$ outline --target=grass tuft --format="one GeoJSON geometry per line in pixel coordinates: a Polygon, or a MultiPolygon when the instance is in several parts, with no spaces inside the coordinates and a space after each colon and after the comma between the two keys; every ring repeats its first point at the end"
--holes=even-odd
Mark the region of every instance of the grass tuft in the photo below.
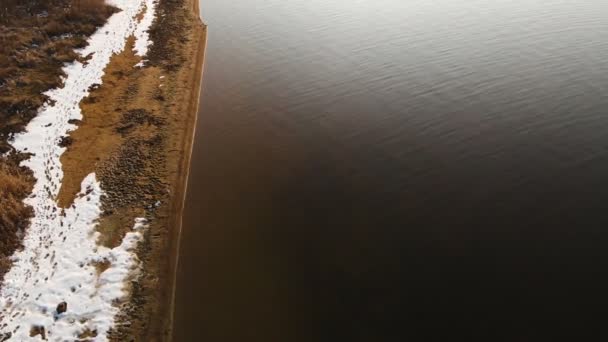
{"type": "Polygon", "coordinates": [[[19,158],[14,154],[9,157],[0,157],[0,278],[9,269],[10,263],[8,259],[13,251],[20,246],[20,234],[27,226],[32,213],[32,208],[24,204],[23,200],[31,191],[34,180],[31,171],[24,167],[19,166],[19,158]]]}

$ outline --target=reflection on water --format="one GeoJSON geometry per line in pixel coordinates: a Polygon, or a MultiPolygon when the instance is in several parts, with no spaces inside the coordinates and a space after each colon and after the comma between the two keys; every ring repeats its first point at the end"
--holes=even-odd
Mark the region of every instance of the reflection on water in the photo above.
{"type": "Polygon", "coordinates": [[[565,336],[581,339],[598,335],[604,317],[593,315],[607,307],[602,295],[608,284],[608,2],[597,0],[494,1],[412,0],[291,0],[205,0],[201,5],[209,30],[204,88],[186,211],[177,292],[176,341],[445,341],[457,338],[486,341],[542,341],[565,336]]]}

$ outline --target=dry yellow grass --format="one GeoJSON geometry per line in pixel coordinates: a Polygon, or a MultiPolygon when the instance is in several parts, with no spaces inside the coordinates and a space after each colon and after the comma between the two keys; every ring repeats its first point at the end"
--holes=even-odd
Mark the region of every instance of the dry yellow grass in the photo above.
{"type": "Polygon", "coordinates": [[[15,249],[19,247],[20,243],[19,234],[27,225],[28,219],[31,215],[32,209],[24,204],[23,199],[31,192],[33,181],[33,175],[24,168],[17,166],[17,160],[9,160],[8,158],[0,157],[0,280],[10,265],[8,258],[15,249]]]}
{"type": "Polygon", "coordinates": [[[27,227],[32,210],[23,203],[23,199],[31,192],[34,180],[29,169],[19,166],[19,162],[24,156],[14,152],[9,143],[9,137],[16,132],[20,132],[37,113],[38,109],[47,99],[43,92],[61,85],[62,67],[78,58],[73,49],[85,47],[87,38],[117,10],[106,4],[104,0],[1,0],[0,9],[0,155],[6,155],[0,158],[0,281],[10,265],[8,258],[20,245],[23,230],[27,227]]]}
{"type": "Polygon", "coordinates": [[[36,114],[37,110],[47,99],[43,92],[61,85],[62,68],[65,63],[74,61],[77,57],[73,49],[85,47],[86,39],[117,10],[105,4],[104,0],[37,0],[27,2],[3,0],[0,12],[0,153],[6,152],[9,148],[6,139],[9,133],[20,131],[36,114]]]}

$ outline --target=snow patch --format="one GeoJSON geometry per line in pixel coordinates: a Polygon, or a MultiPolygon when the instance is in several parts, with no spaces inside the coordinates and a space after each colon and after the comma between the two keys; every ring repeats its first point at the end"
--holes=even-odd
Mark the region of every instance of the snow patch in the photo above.
{"type": "Polygon", "coordinates": [[[126,234],[120,246],[112,249],[97,245],[99,234],[95,229],[101,211],[100,206],[103,192],[93,173],[83,179],[81,191],[71,207],[65,210],[58,207],[56,200],[63,178],[60,156],[66,150],[58,145],[62,137],[77,128],[68,121],[82,118],[79,104],[89,93],[88,89],[95,84],[101,84],[104,70],[112,55],[124,51],[126,39],[133,34],[137,37],[139,53],[145,53],[150,43],[146,33],[156,13],[154,0],[108,0],[112,4],[122,10],[109,18],[105,25],[89,38],[89,45],[77,52],[82,56],[91,56],[86,64],[75,62],[65,67],[64,87],[46,92],[50,99],[28,125],[25,132],[15,136],[11,143],[17,150],[32,153],[31,157],[22,163],[33,171],[36,181],[32,195],[24,201],[34,208],[34,215],[24,237],[23,248],[12,256],[13,266],[5,276],[3,287],[0,291],[0,336],[10,333],[12,340],[21,341],[39,340],[39,336],[29,337],[32,326],[44,327],[49,341],[76,340],[79,333],[86,330],[97,331],[96,341],[107,341],[107,333],[114,323],[114,318],[119,309],[115,304],[127,295],[126,282],[136,275],[138,264],[134,249],[141,238],[147,222],[143,219],[136,220],[133,231],[126,234]],[[63,301],[67,302],[68,310],[60,314],[55,312],[56,306],[63,301]],[[94,265],[102,261],[109,263],[109,267],[100,274],[94,265]],[[143,19],[138,22],[136,17],[145,6],[147,9],[143,19]]]}
{"type": "Polygon", "coordinates": [[[30,328],[34,326],[44,327],[49,340],[54,341],[75,340],[79,334],[87,330],[98,332],[97,341],[107,341],[106,334],[114,323],[114,317],[120,309],[113,304],[127,296],[125,282],[136,276],[139,263],[134,250],[143,238],[142,230],[147,227],[145,219],[137,219],[131,232],[127,233],[119,246],[111,249],[96,244],[100,233],[95,231],[96,223],[100,213],[100,203],[103,192],[93,173],[82,182],[82,189],[72,207],[35,228],[43,228],[34,233],[31,227],[24,240],[24,249],[13,256],[13,266],[6,278],[1,298],[3,331],[12,333],[12,338],[19,341],[36,340],[29,337],[30,328]],[[55,310],[58,304],[65,301],[69,309],[64,313],[58,314],[55,310]],[[99,274],[95,264],[106,261],[110,266],[99,274]]]}
{"type": "Polygon", "coordinates": [[[143,17],[139,24],[135,30],[135,39],[134,50],[138,56],[142,57],[146,55],[149,47],[152,43],[149,37],[149,33],[148,31],[155,17],[156,8],[158,0],[144,0],[146,9],[143,17]]]}

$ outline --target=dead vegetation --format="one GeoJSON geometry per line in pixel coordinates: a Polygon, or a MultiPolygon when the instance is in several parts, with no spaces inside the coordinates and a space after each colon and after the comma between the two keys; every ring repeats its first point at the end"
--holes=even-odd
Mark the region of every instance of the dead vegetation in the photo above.
{"type": "Polygon", "coordinates": [[[23,199],[30,193],[34,180],[30,171],[18,164],[25,157],[16,153],[10,145],[10,137],[14,134],[22,131],[39,109],[49,99],[42,93],[62,85],[62,66],[79,58],[74,49],[85,47],[87,38],[115,12],[116,8],[107,5],[104,0],[1,0],[0,5],[0,156],[0,196],[0,281],[9,266],[8,258],[20,244],[20,234],[26,227],[33,210],[23,205],[23,199]]]}
{"type": "MultiPolygon", "coordinates": [[[[36,111],[47,99],[43,92],[61,85],[62,68],[64,64],[73,61],[78,57],[74,50],[86,46],[86,39],[117,10],[113,7],[107,6],[103,0],[42,0],[28,1],[4,0],[0,13],[0,136],[5,136],[9,133],[19,131],[36,115],[36,111]]],[[[0,153],[6,152],[9,148],[5,140],[0,142],[0,153]]]]}
{"type": "Polygon", "coordinates": [[[25,229],[32,212],[31,208],[24,205],[22,201],[31,191],[33,182],[33,177],[31,172],[27,168],[18,166],[19,160],[15,154],[10,157],[0,157],[0,278],[1,280],[10,265],[9,258],[12,253],[20,244],[20,232],[25,229]]]}
{"type": "Polygon", "coordinates": [[[147,56],[151,64],[161,67],[168,71],[175,71],[185,62],[187,57],[181,47],[189,41],[187,33],[190,32],[191,26],[190,21],[184,19],[185,0],[162,0],[158,6],[156,19],[149,31],[150,39],[155,42],[162,42],[162,44],[158,43],[151,46],[147,56]]]}

